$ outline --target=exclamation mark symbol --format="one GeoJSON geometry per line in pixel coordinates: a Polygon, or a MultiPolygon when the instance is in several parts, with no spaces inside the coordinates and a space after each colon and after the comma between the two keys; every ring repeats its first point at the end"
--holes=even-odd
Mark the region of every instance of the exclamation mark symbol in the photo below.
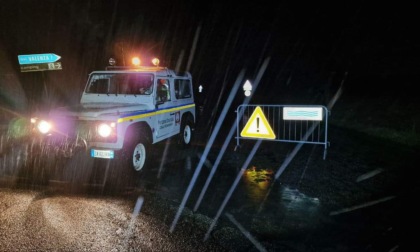
{"type": "Polygon", "coordinates": [[[259,132],[259,119],[261,118],[257,117],[256,120],[257,118],[257,132],[259,132]]]}

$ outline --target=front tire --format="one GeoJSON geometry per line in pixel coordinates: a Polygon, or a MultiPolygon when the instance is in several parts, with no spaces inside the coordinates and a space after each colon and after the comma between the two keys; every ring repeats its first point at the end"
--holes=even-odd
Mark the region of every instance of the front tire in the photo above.
{"type": "Polygon", "coordinates": [[[147,157],[147,148],[145,143],[141,141],[135,146],[131,156],[132,156],[131,161],[132,159],[132,167],[134,170],[138,172],[142,170],[146,163],[147,157]]]}
{"type": "Polygon", "coordinates": [[[127,164],[129,168],[137,172],[139,172],[143,170],[143,169],[149,162],[150,156],[149,158],[150,145],[149,141],[146,139],[141,137],[137,137],[130,141],[128,145],[125,149],[125,159],[127,164]]]}

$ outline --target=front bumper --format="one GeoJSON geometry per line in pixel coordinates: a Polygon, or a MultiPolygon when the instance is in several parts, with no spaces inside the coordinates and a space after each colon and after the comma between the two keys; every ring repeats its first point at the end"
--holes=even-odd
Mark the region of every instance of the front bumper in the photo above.
{"type": "Polygon", "coordinates": [[[71,157],[77,152],[82,151],[86,152],[88,149],[88,145],[86,140],[81,138],[75,138],[55,137],[51,135],[41,136],[39,135],[32,138],[31,147],[31,151],[35,153],[52,155],[51,154],[64,157],[71,157]]]}

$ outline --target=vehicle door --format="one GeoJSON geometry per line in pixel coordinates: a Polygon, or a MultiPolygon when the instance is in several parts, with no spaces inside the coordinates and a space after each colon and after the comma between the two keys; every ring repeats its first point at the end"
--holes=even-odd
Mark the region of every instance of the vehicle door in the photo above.
{"type": "MultiPolygon", "coordinates": [[[[176,118],[177,114],[175,106],[175,100],[173,88],[173,83],[171,79],[167,78],[157,78],[156,99],[156,108],[157,106],[156,115],[155,132],[157,140],[164,139],[171,136],[175,134],[175,124],[178,119],[176,118]]],[[[179,111],[178,114],[179,117],[179,111]]]]}
{"type": "Polygon", "coordinates": [[[175,79],[174,80],[174,91],[175,97],[174,102],[174,106],[178,108],[176,112],[175,128],[173,129],[177,132],[180,132],[181,128],[181,123],[182,115],[186,112],[185,105],[189,105],[189,104],[193,103],[192,86],[191,80],[187,78],[177,78],[175,79]]]}

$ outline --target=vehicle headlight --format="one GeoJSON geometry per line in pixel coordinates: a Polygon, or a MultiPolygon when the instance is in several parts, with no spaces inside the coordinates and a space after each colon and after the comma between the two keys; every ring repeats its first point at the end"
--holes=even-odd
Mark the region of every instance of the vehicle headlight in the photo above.
{"type": "Polygon", "coordinates": [[[98,133],[100,136],[105,138],[110,136],[112,133],[115,126],[115,125],[111,123],[112,124],[101,123],[98,127],[97,129],[98,133]]]}
{"type": "Polygon", "coordinates": [[[37,124],[37,128],[40,133],[44,134],[48,133],[51,129],[52,127],[51,123],[48,122],[44,120],[40,120],[37,124]]]}

